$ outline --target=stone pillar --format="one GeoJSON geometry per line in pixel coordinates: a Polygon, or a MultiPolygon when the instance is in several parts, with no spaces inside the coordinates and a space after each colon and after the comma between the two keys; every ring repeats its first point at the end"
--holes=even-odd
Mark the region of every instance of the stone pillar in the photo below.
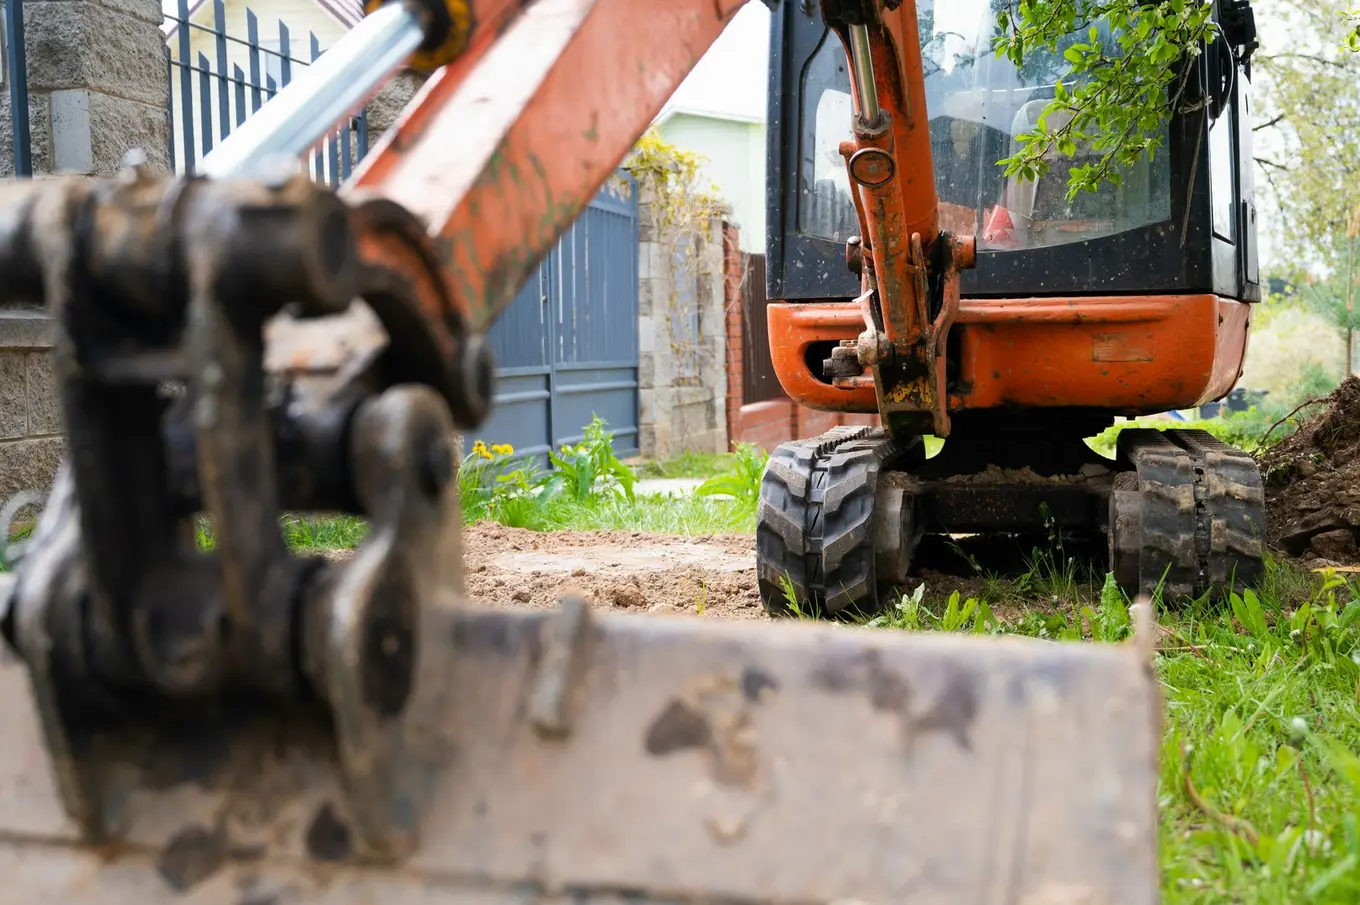
{"type": "MultiPolygon", "coordinates": [[[[24,4],[31,152],[35,175],[66,174],[110,175],[116,172],[129,148],[142,148],[149,167],[169,172],[168,82],[160,0],[30,0],[24,4]]],[[[64,449],[60,411],[49,365],[53,329],[44,311],[30,308],[0,308],[0,503],[20,490],[42,490],[49,486],[64,449]]],[[[7,86],[0,94],[0,178],[13,176],[13,119],[7,86]]]]}
{"type": "Polygon", "coordinates": [[[405,107],[424,83],[425,78],[411,72],[404,72],[395,76],[372,98],[367,107],[369,133],[371,142],[376,142],[383,132],[392,126],[405,107]]]}
{"type": "Polygon", "coordinates": [[[641,456],[663,460],[683,452],[724,452],[728,448],[726,406],[727,383],[723,216],[718,214],[699,235],[664,235],[658,227],[651,190],[645,183],[640,186],[639,213],[639,441],[641,456]],[[698,374],[682,375],[677,359],[677,343],[671,333],[671,323],[697,313],[698,337],[694,348],[680,352],[698,360],[698,374]],[[677,249],[693,240],[693,265],[677,266],[677,249]],[[677,281],[694,282],[680,293],[677,281]]]}
{"type": "Polygon", "coordinates": [[[9,310],[0,312],[0,504],[24,490],[45,490],[54,475],[64,450],[60,409],[50,368],[51,322],[41,310],[9,310]]]}
{"type": "MultiPolygon", "coordinates": [[[[32,158],[35,173],[115,174],[128,148],[142,147],[152,168],[169,171],[169,89],[159,0],[29,0],[24,6],[32,158]]],[[[13,122],[7,89],[0,103],[0,176],[13,176],[12,146],[13,122]]]]}

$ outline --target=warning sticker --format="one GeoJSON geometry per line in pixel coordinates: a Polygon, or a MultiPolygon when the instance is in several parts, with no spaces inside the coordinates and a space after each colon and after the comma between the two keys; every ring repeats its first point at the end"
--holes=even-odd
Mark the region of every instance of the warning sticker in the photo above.
{"type": "Polygon", "coordinates": [[[1106,334],[1093,334],[1093,347],[1092,360],[1098,362],[1150,362],[1154,360],[1153,337],[1152,333],[1108,333],[1106,334]]]}

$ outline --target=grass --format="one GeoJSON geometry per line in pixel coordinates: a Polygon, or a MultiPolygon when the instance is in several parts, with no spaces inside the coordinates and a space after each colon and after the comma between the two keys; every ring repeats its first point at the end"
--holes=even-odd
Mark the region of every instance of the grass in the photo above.
{"type": "Polygon", "coordinates": [[[731,468],[736,458],[732,453],[715,454],[687,452],[675,457],[660,461],[646,461],[634,467],[639,479],[654,478],[674,479],[679,478],[707,478],[724,473],[731,468]]]}
{"type": "Polygon", "coordinates": [[[595,530],[651,532],[690,536],[730,533],[755,533],[755,518],[753,510],[727,499],[687,495],[641,496],[632,502],[622,498],[609,499],[595,504],[581,504],[570,501],[555,502],[545,508],[537,523],[522,526],[540,530],[595,530]]]}

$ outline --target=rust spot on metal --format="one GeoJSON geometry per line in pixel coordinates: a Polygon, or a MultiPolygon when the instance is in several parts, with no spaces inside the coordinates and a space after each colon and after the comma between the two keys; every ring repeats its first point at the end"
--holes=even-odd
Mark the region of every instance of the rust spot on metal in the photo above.
{"type": "Polygon", "coordinates": [[[964,750],[972,751],[969,732],[978,712],[979,700],[976,677],[970,671],[956,670],[950,675],[938,699],[922,715],[911,720],[911,727],[922,734],[937,731],[946,733],[964,750]]]}
{"type": "Polygon", "coordinates": [[[187,892],[217,872],[227,860],[228,849],[225,833],[222,827],[212,829],[198,825],[183,828],[173,836],[161,855],[157,865],[158,872],[169,886],[180,893],[187,892]]]}
{"type": "Polygon", "coordinates": [[[706,717],[681,699],[673,699],[651,724],[645,738],[645,749],[651,756],[663,756],[685,749],[706,747],[713,742],[712,730],[706,717]]]}
{"type": "Polygon", "coordinates": [[[883,665],[877,650],[857,651],[853,656],[826,662],[813,671],[811,679],[814,686],[833,694],[856,692],[864,693],[875,710],[883,712],[904,712],[911,699],[910,687],[903,677],[883,665]]]}
{"type": "Polygon", "coordinates": [[[913,696],[911,686],[903,676],[883,664],[877,650],[865,650],[822,663],[810,676],[813,686],[833,694],[863,693],[875,711],[900,715],[909,733],[943,732],[948,735],[964,750],[971,750],[970,730],[980,708],[976,675],[964,670],[952,670],[946,679],[940,696],[918,717],[910,713],[913,696]]]}
{"type": "Polygon", "coordinates": [[[741,682],[742,691],[745,698],[752,703],[760,703],[779,689],[779,684],[772,676],[757,667],[748,667],[742,673],[741,682]]]}
{"type": "Polygon", "coordinates": [[[353,849],[352,835],[348,827],[339,817],[328,801],[319,808],[306,834],[305,840],[308,853],[315,860],[333,862],[344,861],[349,857],[353,849]]]}
{"type": "Polygon", "coordinates": [[[883,667],[878,659],[874,658],[870,663],[867,677],[870,702],[875,710],[885,712],[905,712],[909,704],[911,696],[910,689],[906,681],[898,674],[883,667]]]}

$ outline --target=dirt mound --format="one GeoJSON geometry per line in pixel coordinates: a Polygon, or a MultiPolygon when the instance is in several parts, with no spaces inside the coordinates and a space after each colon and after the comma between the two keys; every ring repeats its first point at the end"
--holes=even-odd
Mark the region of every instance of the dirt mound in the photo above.
{"type": "Polygon", "coordinates": [[[1297,432],[1261,456],[1261,469],[1266,484],[1268,541],[1273,550],[1315,566],[1360,564],[1360,449],[1360,378],[1348,377],[1326,401],[1323,410],[1302,424],[1297,432]]]}
{"type": "Polygon", "coordinates": [[[469,597],[491,605],[551,609],[568,590],[581,593],[598,606],[634,612],[681,613],[711,617],[745,619],[762,617],[756,581],[754,540],[749,536],[719,536],[691,538],[633,532],[535,532],[484,521],[464,528],[465,581],[469,597]]]}

